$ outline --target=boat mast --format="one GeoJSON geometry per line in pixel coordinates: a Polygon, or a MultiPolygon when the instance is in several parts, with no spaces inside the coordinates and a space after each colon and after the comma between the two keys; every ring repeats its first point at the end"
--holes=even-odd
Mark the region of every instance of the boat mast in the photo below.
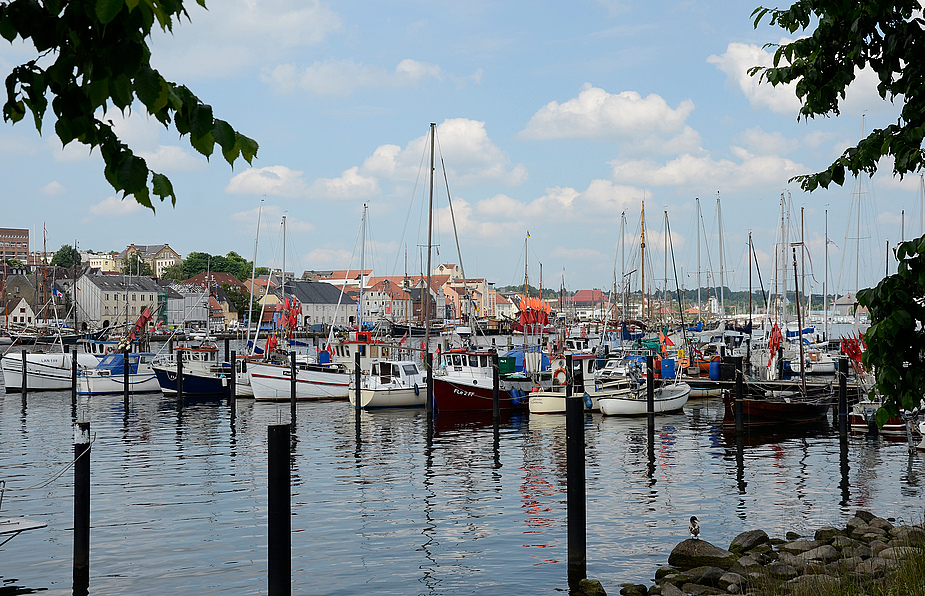
{"type": "Polygon", "coordinates": [[[282,252],[281,291],[282,297],[285,301],[285,293],[286,277],[285,273],[286,253],[286,215],[282,215],[282,235],[283,243],[282,252]]]}
{"type": "Polygon", "coordinates": [[[628,309],[628,282],[626,278],[625,263],[625,232],[626,214],[624,210],[621,214],[620,238],[621,242],[621,293],[623,300],[623,311],[621,314],[622,319],[626,320],[626,313],[628,309]]]}
{"type": "MultiPolygon", "coordinates": [[[[805,272],[805,257],[806,253],[805,236],[805,230],[804,207],[801,207],[801,239],[800,243],[801,249],[801,266],[802,270],[801,275],[801,286],[804,292],[806,291],[805,272]]],[[[807,317],[811,309],[811,304],[812,300],[811,293],[808,293],[806,308],[806,313],[807,317]]],[[[800,332],[800,338],[802,341],[802,326],[800,332]]]]}
{"type": "Polygon", "coordinates": [[[698,322],[702,314],[701,285],[701,254],[700,225],[701,219],[699,197],[695,198],[696,208],[697,247],[697,302],[698,322]]]}
{"type": "MultiPolygon", "coordinates": [[[[254,254],[252,264],[252,270],[249,305],[248,310],[247,346],[251,346],[251,328],[252,322],[254,289],[256,265],[257,253],[262,205],[264,201],[262,197],[258,210],[258,216],[255,237],[254,254]]],[[[253,346],[256,347],[256,334],[255,336],[253,346]]],[[[250,347],[248,347],[249,353],[253,353],[250,347]]],[[[259,322],[257,328],[257,333],[259,333],[259,322]]],[[[269,288],[269,279],[268,281],[268,290],[269,288]]]]}
{"type": "Polygon", "coordinates": [[[642,202],[641,217],[641,276],[642,280],[641,289],[642,304],[641,319],[645,321],[646,311],[646,298],[645,275],[645,222],[644,203],[645,199],[643,198],[642,202]]]}
{"type": "Polygon", "coordinates": [[[823,301],[824,303],[824,338],[827,342],[829,339],[829,331],[828,327],[829,323],[828,302],[828,245],[829,243],[827,227],[827,208],[825,211],[825,238],[824,261],[823,301]]]}
{"type": "Polygon", "coordinates": [[[724,265],[723,236],[721,214],[720,194],[717,190],[717,215],[719,242],[719,262],[720,290],[720,304],[721,316],[725,319],[724,296],[724,265]]]}
{"type": "Polygon", "coordinates": [[[667,290],[668,282],[667,271],[668,249],[668,215],[667,208],[664,212],[665,226],[664,253],[664,283],[662,295],[662,313],[664,316],[664,322],[668,323],[668,314],[666,310],[667,304],[667,290]]]}
{"type": "Polygon", "coordinates": [[[363,214],[361,224],[361,256],[360,263],[359,286],[358,321],[358,330],[363,331],[363,298],[365,262],[365,248],[366,226],[366,221],[368,206],[365,202],[363,208],[363,214]]]}
{"type": "Polygon", "coordinates": [[[424,302],[425,314],[425,352],[422,356],[426,364],[429,351],[430,327],[430,298],[432,267],[431,259],[432,251],[432,239],[434,180],[435,132],[436,123],[431,123],[430,127],[431,137],[430,168],[429,174],[430,178],[429,206],[428,215],[428,243],[426,298],[422,291],[422,298],[424,302]]]}
{"type": "Polygon", "coordinates": [[[802,338],[802,321],[801,317],[799,293],[800,289],[796,287],[798,283],[797,281],[798,277],[796,255],[796,248],[792,247],[796,305],[797,316],[797,320],[800,331],[798,336],[800,365],[801,385],[802,393],[805,398],[807,391],[806,386],[805,369],[804,350],[802,338]]]}

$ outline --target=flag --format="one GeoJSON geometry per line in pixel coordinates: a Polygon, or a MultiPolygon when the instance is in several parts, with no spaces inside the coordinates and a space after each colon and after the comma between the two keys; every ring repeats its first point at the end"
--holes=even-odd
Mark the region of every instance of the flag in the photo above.
{"type": "Polygon", "coordinates": [[[529,238],[530,236],[530,234],[528,230],[526,233],[526,237],[529,238]]]}
{"type": "Polygon", "coordinates": [[[837,244],[832,240],[827,238],[827,244],[831,244],[835,246],[837,248],[839,248],[837,244]]]}
{"type": "Polygon", "coordinates": [[[64,294],[57,288],[53,288],[53,296],[57,298],[64,298],[64,294]]]}
{"type": "Polygon", "coordinates": [[[398,345],[400,346],[404,344],[408,337],[408,333],[406,332],[403,336],[398,345]]]}

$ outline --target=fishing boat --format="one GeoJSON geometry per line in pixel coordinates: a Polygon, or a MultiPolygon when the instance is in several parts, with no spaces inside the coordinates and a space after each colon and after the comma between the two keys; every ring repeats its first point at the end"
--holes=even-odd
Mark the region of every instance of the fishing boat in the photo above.
{"type": "Polygon", "coordinates": [[[172,354],[158,356],[152,365],[160,387],[165,396],[178,393],[178,361],[182,361],[182,372],[183,394],[193,396],[228,396],[230,392],[230,378],[233,373],[232,365],[218,361],[218,347],[212,342],[205,342],[198,345],[189,345],[177,347],[172,354]]]}
{"type": "Polygon", "coordinates": [[[156,392],[162,390],[152,366],[156,354],[147,352],[143,353],[128,353],[127,363],[125,353],[115,353],[105,356],[95,368],[85,369],[79,369],[77,378],[78,394],[85,395],[118,394],[125,392],[125,367],[129,367],[128,386],[130,393],[156,392]]]}
{"type": "MultiPolygon", "coordinates": [[[[29,390],[62,390],[72,388],[72,354],[66,351],[58,352],[33,352],[26,352],[26,360],[27,384],[29,390]]],[[[2,367],[5,384],[7,391],[22,388],[22,375],[23,369],[21,352],[8,351],[0,357],[0,367],[2,367]]],[[[89,369],[96,367],[100,361],[95,355],[77,351],[77,367],[89,369]]]]}
{"type": "MultiPolygon", "coordinates": [[[[421,407],[425,405],[426,395],[426,377],[419,369],[416,362],[409,360],[381,361],[373,363],[369,374],[363,376],[360,389],[360,407],[365,409],[395,407],[421,407]]],[[[356,406],[356,389],[350,392],[350,403],[356,406]]]]}
{"type": "MultiPolygon", "coordinates": [[[[491,350],[472,348],[463,348],[440,353],[433,376],[433,392],[435,408],[439,411],[467,412],[472,411],[491,411],[493,407],[493,373],[492,362],[497,353],[491,350]]],[[[503,410],[519,410],[526,409],[528,404],[528,393],[539,384],[527,375],[514,372],[513,357],[499,359],[499,407],[503,410]]]]}
{"type": "MultiPolygon", "coordinates": [[[[811,388],[806,391],[767,393],[763,395],[748,395],[742,399],[742,408],[743,424],[748,425],[782,426],[794,424],[819,423],[825,421],[830,406],[834,399],[833,387],[829,386],[811,388]]],[[[737,401],[732,392],[725,392],[724,397],[724,411],[723,426],[734,426],[737,401]]]]}
{"type": "MultiPolygon", "coordinates": [[[[341,399],[348,399],[351,379],[350,371],[344,365],[333,363],[303,362],[296,361],[296,400],[341,399]]],[[[287,358],[284,363],[254,362],[247,364],[247,372],[255,401],[273,401],[290,400],[292,395],[292,367],[287,358]]]]}

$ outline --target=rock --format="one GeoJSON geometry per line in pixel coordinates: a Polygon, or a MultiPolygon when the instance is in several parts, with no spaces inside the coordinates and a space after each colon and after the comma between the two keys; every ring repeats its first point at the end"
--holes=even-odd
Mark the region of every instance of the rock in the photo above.
{"type": "Polygon", "coordinates": [[[841,554],[842,558],[854,558],[869,559],[873,554],[870,547],[861,543],[858,543],[854,546],[852,546],[842,549],[841,554]]]}
{"type": "Polygon", "coordinates": [[[766,567],[766,571],[771,577],[788,580],[795,577],[800,574],[794,567],[781,561],[775,561],[766,567]]]}
{"type": "Polygon", "coordinates": [[[662,587],[657,584],[650,586],[648,592],[648,596],[661,596],[662,592],[662,587]]]}
{"type": "MultiPolygon", "coordinates": [[[[581,579],[578,586],[580,592],[586,596],[606,596],[606,592],[603,587],[600,581],[592,579],[581,579]]],[[[647,592],[645,586],[641,586],[643,589],[640,596],[646,596],[647,592]]]]}
{"type": "Polygon", "coordinates": [[[715,546],[704,540],[694,539],[687,539],[675,546],[670,555],[668,561],[669,565],[681,570],[686,570],[702,566],[713,566],[728,570],[736,561],[736,555],[730,552],[715,546]]]}
{"type": "Polygon", "coordinates": [[[907,545],[908,546],[921,546],[925,545],[925,529],[915,526],[897,526],[892,529],[891,534],[894,542],[898,543],[897,546],[907,545]]]}
{"type": "Polygon", "coordinates": [[[786,531],[785,537],[787,541],[795,541],[801,538],[801,535],[797,533],[792,531],[788,531],[787,533],[786,531]]]}
{"type": "Polygon", "coordinates": [[[799,556],[784,552],[780,554],[778,561],[783,564],[793,567],[800,573],[802,573],[806,567],[807,561],[799,556]]]}
{"type": "Polygon", "coordinates": [[[839,555],[837,550],[833,546],[826,544],[802,553],[797,556],[807,562],[814,560],[818,560],[827,563],[838,558],[839,555]]]}
{"type": "MultiPolygon", "coordinates": [[[[642,584],[636,584],[626,583],[621,585],[620,594],[623,596],[647,596],[648,590],[646,586],[642,584]]],[[[589,592],[585,592],[582,586],[582,583],[590,581],[597,581],[595,580],[588,580],[584,579],[579,584],[579,589],[588,596],[592,596],[589,592]]],[[[600,581],[596,583],[600,586],[600,581]]],[[[588,587],[593,589],[593,585],[588,587]]],[[[603,587],[600,587],[601,591],[603,591],[603,587]]]]}
{"type": "Polygon", "coordinates": [[[868,530],[869,526],[865,520],[856,516],[848,520],[846,527],[846,531],[848,535],[854,537],[855,534],[862,535],[868,530]]]}
{"type": "Polygon", "coordinates": [[[873,540],[869,545],[871,552],[871,556],[877,556],[881,552],[890,547],[885,542],[878,540],[873,540]]]}
{"type": "Polygon", "coordinates": [[[769,538],[766,531],[759,529],[744,532],[735,537],[731,543],[728,551],[739,554],[753,549],[757,546],[768,542],[769,538]]]}
{"type": "Polygon", "coordinates": [[[758,560],[748,554],[739,558],[737,562],[730,568],[730,571],[745,576],[754,571],[760,568],[760,564],[758,560]]]}
{"type": "Polygon", "coordinates": [[[816,541],[828,543],[838,537],[844,537],[844,531],[833,527],[822,527],[824,528],[817,529],[814,535],[816,541]]]}
{"type": "Polygon", "coordinates": [[[771,545],[776,546],[789,542],[789,540],[785,540],[778,538],[771,538],[770,541],[771,545]]]}
{"type": "Polygon", "coordinates": [[[719,590],[712,587],[699,584],[694,584],[692,583],[683,585],[681,589],[683,593],[693,596],[704,596],[717,595],[723,593],[719,590]]]}
{"type": "Polygon", "coordinates": [[[830,570],[828,566],[822,562],[816,561],[812,561],[807,564],[803,571],[803,575],[823,575],[828,574],[830,570]]]}
{"type": "Polygon", "coordinates": [[[661,596],[685,596],[681,589],[669,583],[661,585],[661,596]]]}
{"type": "Polygon", "coordinates": [[[727,593],[732,594],[738,594],[741,592],[741,588],[740,584],[730,584],[726,589],[727,593]]]}
{"type": "Polygon", "coordinates": [[[868,560],[864,561],[856,567],[855,573],[861,575],[875,577],[879,577],[883,575],[887,567],[886,560],[878,557],[875,557],[868,560]]]}
{"type": "Polygon", "coordinates": [[[828,567],[832,573],[836,575],[841,574],[852,574],[863,561],[863,559],[859,557],[840,558],[826,566],[828,567]]]}
{"type": "Polygon", "coordinates": [[[841,550],[847,547],[849,547],[855,544],[855,541],[848,537],[843,535],[839,535],[833,538],[831,543],[836,549],[841,550]]]}
{"type": "Polygon", "coordinates": [[[813,540],[797,540],[779,546],[779,551],[794,554],[799,554],[819,547],[823,545],[823,543],[813,540]]]}
{"type": "Polygon", "coordinates": [[[869,512],[865,510],[856,510],[855,517],[859,518],[865,522],[869,524],[876,516],[869,512]]]}
{"type": "Polygon", "coordinates": [[[835,577],[827,575],[805,575],[794,578],[788,581],[786,585],[790,588],[790,593],[795,596],[808,595],[814,595],[821,592],[825,593],[831,589],[839,586],[839,579],[835,577]]]}
{"type": "Polygon", "coordinates": [[[879,552],[879,557],[889,560],[892,559],[899,559],[918,554],[921,552],[918,548],[906,546],[895,547],[887,548],[879,552]]]}
{"type": "Polygon", "coordinates": [[[887,532],[891,531],[893,528],[893,524],[892,524],[884,518],[876,517],[868,522],[871,527],[880,529],[887,532]]]}
{"type": "Polygon", "coordinates": [[[664,566],[659,568],[656,572],[655,577],[656,580],[659,580],[670,574],[674,574],[678,571],[672,567],[664,566]]]}
{"type": "Polygon", "coordinates": [[[733,585],[741,586],[746,582],[743,576],[737,573],[731,572],[725,572],[719,579],[717,584],[719,588],[729,591],[729,587],[733,585]]]}
{"type": "Polygon", "coordinates": [[[877,539],[885,541],[889,538],[889,532],[885,530],[871,526],[868,526],[861,539],[868,542],[877,539]]]}

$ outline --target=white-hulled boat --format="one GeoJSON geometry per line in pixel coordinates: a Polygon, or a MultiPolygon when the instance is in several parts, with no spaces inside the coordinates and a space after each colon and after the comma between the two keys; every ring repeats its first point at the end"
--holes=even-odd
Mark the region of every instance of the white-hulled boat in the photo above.
{"type": "MultiPolygon", "coordinates": [[[[296,368],[296,399],[301,400],[334,399],[347,399],[351,380],[351,376],[345,367],[335,364],[299,363],[296,368]]],[[[248,363],[247,372],[255,400],[260,401],[279,401],[291,399],[291,369],[289,365],[265,363],[248,363]]]]}
{"type": "Polygon", "coordinates": [[[804,350],[804,360],[805,366],[801,366],[799,357],[793,358],[790,362],[790,368],[793,373],[818,374],[830,375],[835,373],[837,369],[837,361],[829,354],[817,349],[804,350]]]}
{"type": "MultiPolygon", "coordinates": [[[[28,390],[60,390],[72,388],[72,358],[70,352],[47,353],[41,352],[28,352],[26,356],[26,370],[28,378],[27,382],[28,390]]],[[[3,372],[6,390],[21,389],[22,385],[22,353],[14,350],[1,355],[0,362],[3,372]]],[[[94,368],[100,361],[96,356],[82,352],[77,352],[77,363],[79,368],[94,368]]]]}
{"type": "MultiPolygon", "coordinates": [[[[618,416],[635,416],[647,414],[648,409],[646,389],[644,385],[638,389],[630,391],[619,390],[612,395],[598,395],[598,401],[603,415],[618,416]]],[[[679,382],[664,385],[655,389],[654,394],[654,413],[660,413],[674,412],[682,409],[689,399],[691,388],[687,383],[679,382]]]]}
{"type": "MultiPolygon", "coordinates": [[[[85,395],[114,394],[125,393],[125,355],[121,353],[113,353],[103,358],[95,368],[78,370],[78,394],[85,395]]],[[[128,360],[129,373],[128,380],[129,393],[160,392],[161,388],[154,371],[152,367],[152,363],[156,355],[152,353],[128,353],[128,360]]]]}
{"type": "Polygon", "coordinates": [[[229,379],[233,373],[231,365],[218,360],[218,347],[212,342],[206,342],[200,345],[176,347],[173,354],[160,355],[151,363],[162,392],[166,395],[175,395],[179,388],[177,377],[177,359],[183,359],[183,394],[189,396],[227,396],[230,388],[229,379]]]}
{"type": "MultiPolygon", "coordinates": [[[[360,396],[360,407],[365,408],[410,407],[424,407],[427,393],[426,377],[418,368],[414,361],[404,360],[402,361],[382,361],[373,363],[370,374],[365,375],[361,381],[360,396]]],[[[356,406],[356,391],[352,390],[350,394],[350,403],[356,406]]]]}

